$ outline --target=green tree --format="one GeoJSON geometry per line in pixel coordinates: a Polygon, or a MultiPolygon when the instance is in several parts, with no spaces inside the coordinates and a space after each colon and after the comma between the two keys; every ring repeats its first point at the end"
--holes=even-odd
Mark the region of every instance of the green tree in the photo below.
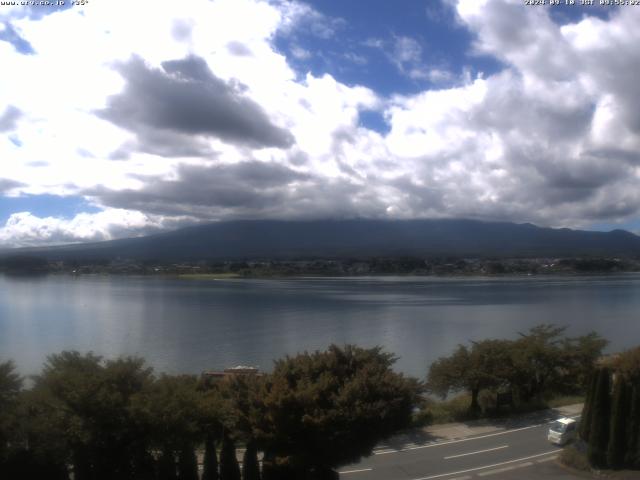
{"type": "Polygon", "coordinates": [[[8,463],[10,459],[10,444],[20,440],[17,427],[18,400],[22,387],[22,379],[15,371],[15,366],[12,361],[0,362],[0,474],[9,468],[8,463]]]}
{"type": "Polygon", "coordinates": [[[22,379],[15,371],[15,366],[12,361],[0,362],[0,463],[4,460],[7,453],[8,441],[12,434],[12,424],[15,420],[14,416],[16,412],[18,397],[22,388],[22,379]]]}
{"type": "Polygon", "coordinates": [[[608,368],[601,368],[598,374],[598,379],[595,393],[593,397],[593,411],[589,437],[588,452],[588,457],[591,464],[596,467],[603,468],[607,466],[607,460],[606,455],[609,438],[610,406],[610,381],[611,373],[608,368]]]}
{"type": "MultiPolygon", "coordinates": [[[[276,361],[273,372],[261,386],[265,412],[255,429],[256,438],[263,447],[269,468],[294,472],[298,478],[309,478],[313,472],[330,474],[335,467],[353,462],[372,452],[374,446],[383,439],[410,425],[412,409],[417,402],[421,389],[419,383],[391,370],[395,357],[379,348],[365,349],[349,345],[341,348],[332,344],[327,351],[301,354],[276,361]]],[[[264,473],[265,479],[272,473],[264,473]]]]}
{"type": "Polygon", "coordinates": [[[561,373],[564,373],[561,382],[562,387],[570,393],[579,393],[586,392],[589,387],[589,383],[596,368],[596,363],[602,356],[602,352],[609,342],[594,331],[587,334],[579,337],[563,339],[561,343],[562,357],[561,373]]]}
{"type": "MultiPolygon", "coordinates": [[[[202,416],[201,394],[198,390],[198,381],[195,376],[185,375],[172,376],[162,375],[132,399],[131,411],[143,430],[148,436],[151,448],[162,452],[159,461],[159,466],[165,479],[175,476],[175,459],[183,453],[183,461],[191,461],[186,457],[190,456],[189,451],[193,452],[196,445],[200,443],[202,439],[200,420],[202,416]]],[[[183,467],[188,469],[185,462],[183,467]]]]}
{"type": "Polygon", "coordinates": [[[442,357],[432,364],[429,371],[427,381],[427,387],[431,392],[445,397],[451,393],[462,390],[468,391],[471,396],[471,403],[469,409],[472,413],[478,413],[480,409],[478,401],[480,392],[484,389],[496,389],[509,387],[516,374],[513,363],[513,343],[507,340],[484,340],[472,343],[471,350],[461,344],[450,357],[442,357]]]}
{"type": "Polygon", "coordinates": [[[131,412],[131,399],[148,385],[153,374],[141,358],[125,358],[104,362],[101,358],[90,353],[83,355],[77,352],[63,352],[48,358],[41,375],[36,378],[34,388],[57,424],[54,429],[61,431],[68,447],[69,461],[74,464],[74,476],[79,480],[84,478],[99,479],[119,478],[124,480],[144,477],[143,466],[148,460],[148,439],[131,412]]]}
{"type": "Polygon", "coordinates": [[[627,432],[627,438],[626,442],[627,446],[624,462],[626,465],[632,468],[640,468],[640,385],[636,384],[632,384],[630,399],[630,411],[627,432]]]}
{"type": "Polygon", "coordinates": [[[532,328],[526,333],[520,333],[520,338],[515,342],[513,351],[515,352],[514,362],[517,373],[516,387],[521,398],[526,401],[533,398],[540,398],[545,391],[553,391],[564,387],[562,380],[564,371],[562,367],[566,366],[566,354],[562,347],[563,341],[562,335],[567,328],[548,324],[542,324],[532,328]]]}
{"type": "Polygon", "coordinates": [[[215,438],[213,434],[210,433],[205,436],[205,449],[203,463],[203,471],[202,480],[219,480],[218,469],[218,463],[216,451],[215,438]]]}
{"type": "Polygon", "coordinates": [[[590,430],[593,416],[593,401],[597,387],[598,377],[597,370],[591,373],[591,379],[589,387],[587,390],[585,401],[583,407],[579,429],[580,438],[586,442],[589,441],[590,430]]]}
{"type": "Polygon", "coordinates": [[[241,475],[239,465],[237,460],[235,446],[233,441],[229,435],[226,432],[223,436],[220,458],[220,480],[241,480],[241,475]]]}
{"type": "Polygon", "coordinates": [[[611,413],[609,439],[607,451],[607,462],[610,467],[615,469],[623,466],[627,447],[626,442],[626,430],[628,418],[628,409],[627,382],[622,376],[618,376],[614,384],[611,413]]]}
{"type": "Polygon", "coordinates": [[[158,472],[158,480],[178,480],[177,470],[177,466],[174,451],[169,448],[164,448],[160,453],[158,460],[157,468],[158,472]]]}
{"type": "Polygon", "coordinates": [[[635,385],[640,385],[640,346],[633,348],[625,351],[616,356],[614,356],[611,362],[611,367],[625,377],[630,382],[635,385]]]}
{"type": "Polygon", "coordinates": [[[260,480],[260,476],[259,463],[258,464],[256,441],[250,441],[246,446],[243,458],[243,463],[242,476],[243,480],[260,480]]]}
{"type": "Polygon", "coordinates": [[[198,480],[198,467],[196,454],[192,445],[186,443],[180,451],[178,457],[178,464],[179,480],[198,480]]]}

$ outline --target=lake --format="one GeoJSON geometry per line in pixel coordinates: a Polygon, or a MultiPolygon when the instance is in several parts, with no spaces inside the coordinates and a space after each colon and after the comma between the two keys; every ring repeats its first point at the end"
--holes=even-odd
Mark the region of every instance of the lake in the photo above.
{"type": "Polygon", "coordinates": [[[396,369],[423,379],[432,360],[450,353],[458,343],[487,338],[515,338],[518,333],[543,322],[569,326],[569,335],[582,335],[594,329],[610,341],[609,352],[640,345],[640,274],[599,276],[551,276],[472,278],[390,277],[191,280],[157,277],[95,276],[0,277],[0,360],[13,359],[22,374],[37,373],[47,355],[66,349],[89,351],[111,358],[120,355],[141,355],[158,371],[170,373],[194,373],[241,364],[254,365],[269,371],[275,358],[305,350],[325,349],[330,343],[355,343],[362,346],[380,345],[399,356],[396,369]]]}

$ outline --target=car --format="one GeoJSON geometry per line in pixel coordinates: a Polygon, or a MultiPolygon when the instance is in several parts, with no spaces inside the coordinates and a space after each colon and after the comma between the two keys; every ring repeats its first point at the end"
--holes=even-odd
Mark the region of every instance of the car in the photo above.
{"type": "Polygon", "coordinates": [[[571,418],[563,417],[551,423],[547,437],[549,442],[559,445],[563,445],[575,439],[577,431],[577,421],[571,418]]]}

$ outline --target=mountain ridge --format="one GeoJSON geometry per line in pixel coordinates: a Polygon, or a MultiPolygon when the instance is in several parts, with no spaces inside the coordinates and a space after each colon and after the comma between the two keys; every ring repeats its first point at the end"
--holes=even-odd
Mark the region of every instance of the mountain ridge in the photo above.
{"type": "Polygon", "coordinates": [[[30,255],[45,258],[50,261],[76,259],[97,259],[112,260],[118,258],[171,261],[245,259],[336,258],[372,256],[397,256],[510,257],[613,256],[640,256],[640,237],[630,232],[618,229],[607,232],[540,227],[529,223],[491,222],[463,219],[380,220],[369,219],[349,220],[237,220],[195,225],[142,237],[127,238],[100,242],[44,247],[34,247],[5,250],[0,255],[30,255]]]}

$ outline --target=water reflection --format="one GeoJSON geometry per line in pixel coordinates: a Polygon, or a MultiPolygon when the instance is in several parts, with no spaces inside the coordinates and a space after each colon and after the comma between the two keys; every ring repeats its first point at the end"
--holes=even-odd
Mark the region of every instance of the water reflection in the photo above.
{"type": "Polygon", "coordinates": [[[401,356],[396,368],[422,378],[431,360],[448,353],[460,342],[491,337],[513,337],[532,326],[544,322],[570,326],[569,334],[579,335],[595,329],[611,340],[611,349],[629,348],[640,340],[640,323],[636,319],[640,298],[640,275],[628,275],[585,277],[462,278],[382,277],[189,281],[152,277],[79,277],[53,276],[38,278],[0,277],[0,358],[13,358],[24,374],[38,371],[47,354],[66,349],[90,350],[109,357],[124,354],[143,355],[159,370],[170,372],[194,372],[241,363],[270,368],[274,358],[304,350],[324,349],[329,343],[355,343],[365,346],[381,345],[401,356]]]}

